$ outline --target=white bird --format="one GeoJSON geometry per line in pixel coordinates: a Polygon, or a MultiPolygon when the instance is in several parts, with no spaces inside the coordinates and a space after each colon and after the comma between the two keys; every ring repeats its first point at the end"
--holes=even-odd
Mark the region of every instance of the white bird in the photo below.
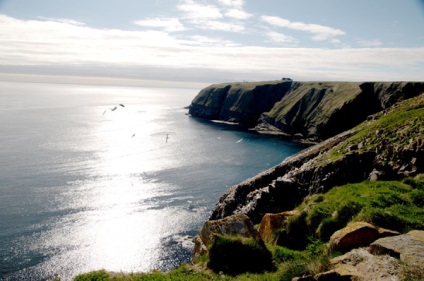
{"type": "Polygon", "coordinates": [[[239,143],[244,139],[242,138],[237,141],[235,142],[238,143],[239,143]]]}

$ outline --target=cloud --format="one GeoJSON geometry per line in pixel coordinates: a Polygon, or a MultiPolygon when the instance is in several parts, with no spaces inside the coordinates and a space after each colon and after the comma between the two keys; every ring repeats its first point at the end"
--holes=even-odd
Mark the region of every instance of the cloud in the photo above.
{"type": "Polygon", "coordinates": [[[236,19],[241,20],[245,20],[253,16],[253,14],[246,12],[243,8],[244,4],[244,0],[218,0],[218,3],[222,5],[222,9],[225,9],[224,15],[227,17],[236,19]]]}
{"type": "Polygon", "coordinates": [[[192,0],[183,0],[177,5],[177,9],[178,9],[183,12],[184,12],[184,17],[188,19],[196,19],[194,20],[203,19],[216,19],[223,18],[223,14],[222,14],[217,6],[213,5],[209,5],[199,4],[196,2],[192,0]]]}
{"type": "MultiPolygon", "coordinates": [[[[194,35],[187,37],[175,33],[155,30],[137,31],[130,31],[114,29],[96,29],[80,23],[63,20],[20,20],[0,14],[0,64],[3,70],[15,66],[34,66],[52,69],[59,73],[61,69],[71,68],[88,75],[96,76],[109,75],[111,69],[123,76],[159,79],[166,73],[166,80],[179,79],[185,75],[186,79],[208,80],[217,82],[235,78],[252,80],[259,79],[277,79],[284,74],[295,79],[363,80],[424,80],[424,48],[346,48],[338,49],[241,46],[233,42],[194,35]]],[[[294,39],[281,33],[270,33],[267,35],[288,44],[294,39]]]]}
{"type": "Polygon", "coordinates": [[[225,12],[225,16],[232,18],[241,20],[245,20],[253,16],[252,14],[248,13],[243,10],[239,9],[229,9],[229,10],[225,12]]]}
{"type": "Polygon", "coordinates": [[[145,27],[150,27],[163,29],[165,31],[170,32],[181,31],[185,30],[185,28],[178,18],[161,18],[158,17],[154,18],[149,18],[135,21],[134,24],[145,27]]]}
{"type": "Polygon", "coordinates": [[[241,9],[244,5],[244,0],[218,0],[218,3],[222,4],[222,5],[234,8],[241,9]]]}
{"type": "Polygon", "coordinates": [[[297,40],[291,36],[288,36],[282,33],[272,31],[268,31],[266,34],[271,40],[273,42],[279,43],[285,45],[292,45],[295,43],[297,43],[297,40]]]}
{"type": "Polygon", "coordinates": [[[357,44],[362,47],[379,47],[383,45],[383,44],[380,40],[376,39],[372,40],[361,40],[357,41],[357,44]]]}
{"type": "Polygon", "coordinates": [[[269,24],[274,26],[287,28],[289,29],[307,32],[312,34],[312,40],[318,41],[322,41],[332,39],[335,37],[340,36],[345,34],[345,32],[339,29],[334,28],[326,26],[315,24],[309,24],[301,22],[292,22],[286,19],[280,17],[272,16],[261,16],[261,20],[269,24]]]}
{"type": "Polygon", "coordinates": [[[242,32],[245,30],[245,26],[239,21],[233,21],[232,19],[240,20],[249,18],[251,15],[238,8],[239,6],[243,4],[243,1],[238,1],[234,2],[226,0],[218,1],[221,4],[225,6],[223,10],[220,6],[208,4],[200,4],[192,0],[183,0],[177,5],[177,9],[183,12],[182,18],[190,24],[193,29],[213,30],[217,31],[236,32],[242,32]],[[229,20],[224,17],[230,18],[229,20]],[[225,9],[229,7],[231,9],[225,9]]]}
{"type": "Polygon", "coordinates": [[[215,20],[192,20],[191,23],[195,25],[197,29],[213,30],[217,31],[236,32],[242,32],[245,30],[245,26],[242,24],[235,22],[230,22],[215,20]]]}

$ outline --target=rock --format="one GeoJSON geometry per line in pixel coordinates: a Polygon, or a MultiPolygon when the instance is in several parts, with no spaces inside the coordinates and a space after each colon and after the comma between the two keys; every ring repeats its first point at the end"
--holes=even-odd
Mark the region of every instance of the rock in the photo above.
{"type": "Polygon", "coordinates": [[[316,280],[353,280],[357,281],[361,280],[366,281],[386,281],[399,280],[398,276],[399,276],[401,269],[400,261],[390,256],[375,256],[371,254],[364,248],[358,248],[360,249],[355,249],[341,256],[331,259],[330,264],[329,271],[319,274],[315,276],[316,280]]]}
{"type": "Polygon", "coordinates": [[[335,232],[330,238],[330,246],[332,250],[346,252],[352,249],[367,246],[374,241],[379,238],[379,233],[376,227],[368,223],[364,222],[355,222],[350,224],[344,228],[335,232]]]}
{"type": "Polygon", "coordinates": [[[369,174],[368,179],[371,181],[375,181],[383,179],[385,174],[384,172],[376,170],[377,169],[373,169],[373,171],[369,174]]]}
{"type": "Polygon", "coordinates": [[[334,269],[321,273],[318,274],[314,276],[316,281],[353,281],[360,280],[363,278],[362,277],[354,267],[350,265],[346,265],[342,264],[334,269]]]}
{"type": "Polygon", "coordinates": [[[193,262],[196,262],[200,257],[208,252],[208,246],[210,246],[213,241],[215,235],[221,235],[238,236],[248,238],[252,238],[261,244],[264,244],[258,232],[250,220],[246,215],[240,214],[236,214],[223,219],[206,221],[194,240],[195,243],[193,255],[193,262]]]}
{"type": "Polygon", "coordinates": [[[288,211],[276,214],[271,214],[269,213],[264,215],[260,224],[259,231],[259,233],[262,239],[266,242],[274,242],[276,230],[280,229],[284,226],[287,221],[289,217],[298,215],[300,214],[296,211],[288,211]]]}
{"type": "Polygon", "coordinates": [[[379,234],[379,238],[382,238],[396,236],[401,234],[397,231],[395,231],[379,227],[377,227],[377,228],[379,234]]]}
{"type": "Polygon", "coordinates": [[[375,241],[370,245],[369,250],[370,253],[379,255],[384,254],[388,254],[397,258],[411,266],[416,266],[424,269],[424,231],[418,230],[414,230],[406,234],[390,237],[382,238],[375,241]]]}

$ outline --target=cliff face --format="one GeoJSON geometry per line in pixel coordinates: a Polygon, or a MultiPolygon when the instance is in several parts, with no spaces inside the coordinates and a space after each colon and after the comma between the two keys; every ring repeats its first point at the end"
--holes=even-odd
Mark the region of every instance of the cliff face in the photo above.
{"type": "Polygon", "coordinates": [[[247,127],[252,127],[256,126],[258,120],[262,113],[271,110],[274,105],[284,97],[291,88],[291,81],[271,81],[267,82],[251,83],[250,82],[223,84],[214,84],[200,91],[190,106],[189,112],[192,116],[204,118],[212,120],[220,120],[238,123],[242,126],[247,127]]]}
{"type": "Polygon", "coordinates": [[[313,141],[321,141],[353,127],[365,120],[370,115],[385,109],[397,102],[416,96],[424,91],[424,83],[419,82],[311,82],[275,81],[266,82],[250,83],[249,82],[212,85],[202,90],[192,102],[189,112],[192,116],[204,118],[235,122],[245,127],[254,128],[259,131],[277,131],[283,134],[313,141]]]}
{"type": "MultiPolygon", "coordinates": [[[[292,209],[300,203],[307,195],[327,191],[336,186],[369,180],[395,180],[424,172],[424,94],[405,101],[370,117],[358,126],[309,148],[287,159],[280,164],[256,176],[230,188],[220,199],[210,219],[219,219],[237,213],[247,214],[254,223],[259,223],[265,213],[276,213],[292,209]]],[[[388,98],[385,102],[390,102],[388,98]]]]}

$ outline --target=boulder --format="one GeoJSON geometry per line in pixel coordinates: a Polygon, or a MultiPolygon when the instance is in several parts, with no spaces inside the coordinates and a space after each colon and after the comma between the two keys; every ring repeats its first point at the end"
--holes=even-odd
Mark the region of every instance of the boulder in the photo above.
{"type": "Polygon", "coordinates": [[[399,276],[401,269],[399,260],[388,256],[375,256],[371,254],[364,248],[355,249],[341,256],[331,259],[329,269],[327,272],[321,273],[315,276],[316,280],[353,280],[357,281],[361,280],[366,281],[386,281],[399,280],[398,276],[399,276]]]}
{"type": "Polygon", "coordinates": [[[331,249],[337,251],[346,252],[359,247],[367,246],[379,238],[379,233],[376,227],[368,223],[364,222],[355,222],[351,223],[344,228],[337,231],[330,237],[330,245],[331,249]]]}
{"type": "Polygon", "coordinates": [[[294,216],[300,214],[296,211],[287,211],[281,213],[273,214],[269,213],[264,215],[260,224],[259,231],[259,233],[262,239],[266,242],[275,242],[273,241],[275,238],[275,234],[277,230],[283,228],[289,217],[294,216]]]}
{"type": "Polygon", "coordinates": [[[200,257],[208,252],[208,248],[212,243],[215,235],[221,235],[236,236],[248,238],[252,238],[260,244],[264,244],[258,232],[250,220],[246,215],[242,214],[237,214],[222,219],[216,220],[212,220],[206,221],[194,240],[195,243],[193,255],[193,262],[197,262],[200,257]]]}
{"type": "Polygon", "coordinates": [[[373,254],[388,254],[394,257],[398,258],[405,263],[411,266],[419,267],[424,269],[424,231],[418,230],[414,230],[406,234],[390,237],[382,238],[375,241],[369,246],[369,252],[373,254]]]}

